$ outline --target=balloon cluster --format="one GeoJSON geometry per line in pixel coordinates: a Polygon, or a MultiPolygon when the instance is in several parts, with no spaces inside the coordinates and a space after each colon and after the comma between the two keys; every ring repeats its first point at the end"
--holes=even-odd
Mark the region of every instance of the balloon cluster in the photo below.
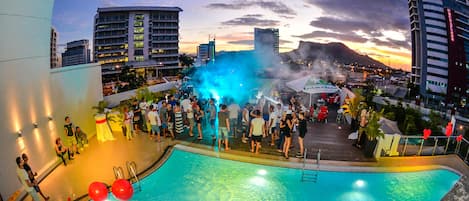
{"type": "MultiPolygon", "coordinates": [[[[113,184],[111,189],[113,194],[117,199],[126,201],[127,200],[131,199],[133,195],[133,188],[129,181],[128,181],[124,179],[117,179],[113,184]]],[[[108,194],[109,192],[107,187],[104,183],[100,182],[95,182],[91,183],[88,189],[88,193],[90,198],[95,201],[103,201],[107,199],[108,198],[108,194]]]]}

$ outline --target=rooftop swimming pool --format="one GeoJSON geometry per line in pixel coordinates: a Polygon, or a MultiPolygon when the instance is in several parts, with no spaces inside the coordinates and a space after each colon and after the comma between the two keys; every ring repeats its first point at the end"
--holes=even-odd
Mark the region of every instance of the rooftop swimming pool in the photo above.
{"type": "Polygon", "coordinates": [[[302,171],[298,169],[285,168],[253,164],[217,158],[174,149],[167,161],[156,171],[141,181],[142,191],[135,193],[131,200],[149,201],[154,200],[202,200],[206,201],[213,200],[238,200],[242,201],[249,200],[322,200],[366,201],[371,200],[381,201],[388,200],[423,200],[428,201],[441,199],[456,183],[460,176],[453,172],[444,169],[427,171],[394,173],[367,173],[318,171],[317,182],[301,182],[302,171]]]}

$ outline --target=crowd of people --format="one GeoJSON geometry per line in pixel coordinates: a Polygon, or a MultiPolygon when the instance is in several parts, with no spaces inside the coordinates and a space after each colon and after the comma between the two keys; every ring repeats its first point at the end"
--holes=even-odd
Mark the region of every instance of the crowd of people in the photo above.
{"type": "Polygon", "coordinates": [[[303,158],[304,152],[303,139],[307,133],[308,109],[301,104],[293,97],[287,101],[288,107],[284,107],[281,101],[261,97],[254,103],[245,103],[242,108],[232,97],[224,97],[219,100],[213,98],[205,99],[200,99],[189,93],[179,93],[172,95],[167,95],[164,100],[133,100],[132,105],[123,109],[123,132],[129,142],[137,134],[148,134],[150,140],[161,142],[162,136],[174,139],[182,135],[193,137],[197,140],[203,140],[204,136],[208,136],[217,143],[220,150],[230,150],[230,138],[241,138],[242,143],[250,143],[250,152],[259,153],[264,139],[272,147],[276,146],[278,152],[282,153],[284,157],[288,159],[293,135],[297,136],[299,151],[295,156],[303,158]]]}

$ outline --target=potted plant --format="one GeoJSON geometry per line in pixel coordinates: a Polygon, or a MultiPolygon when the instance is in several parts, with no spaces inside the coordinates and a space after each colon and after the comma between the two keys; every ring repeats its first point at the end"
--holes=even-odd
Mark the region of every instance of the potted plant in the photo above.
{"type": "Polygon", "coordinates": [[[378,141],[378,138],[384,138],[384,133],[380,128],[380,126],[379,121],[383,113],[383,109],[379,112],[378,112],[371,110],[369,116],[368,122],[364,130],[365,130],[365,136],[366,136],[364,145],[365,143],[364,151],[365,157],[372,158],[378,141]]]}
{"type": "Polygon", "coordinates": [[[344,112],[345,114],[349,114],[351,117],[351,128],[352,132],[354,132],[358,130],[358,119],[359,111],[361,111],[365,105],[361,102],[364,100],[363,96],[357,94],[354,98],[350,99],[347,103],[347,106],[344,112]]]}

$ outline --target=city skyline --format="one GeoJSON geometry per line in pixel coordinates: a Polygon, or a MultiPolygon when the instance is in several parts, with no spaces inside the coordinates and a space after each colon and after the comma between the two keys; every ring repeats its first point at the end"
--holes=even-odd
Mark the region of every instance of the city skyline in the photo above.
{"type": "Polygon", "coordinates": [[[318,42],[342,42],[352,49],[361,54],[366,54],[388,65],[409,71],[411,62],[410,41],[410,24],[407,11],[407,1],[403,0],[395,1],[390,0],[382,1],[362,0],[351,5],[339,0],[297,0],[288,2],[272,1],[229,1],[225,0],[203,1],[199,0],[189,1],[178,0],[174,1],[165,0],[156,2],[145,0],[134,1],[126,0],[107,0],[89,1],[85,3],[69,0],[55,1],[52,23],[59,33],[59,44],[64,44],[73,40],[86,39],[92,41],[94,16],[98,7],[135,6],[176,6],[184,9],[180,14],[180,40],[179,44],[181,53],[195,54],[198,44],[208,42],[209,35],[216,35],[217,45],[217,51],[249,50],[254,48],[254,27],[267,28],[278,28],[280,37],[280,52],[287,52],[298,47],[299,40],[318,42]]]}

